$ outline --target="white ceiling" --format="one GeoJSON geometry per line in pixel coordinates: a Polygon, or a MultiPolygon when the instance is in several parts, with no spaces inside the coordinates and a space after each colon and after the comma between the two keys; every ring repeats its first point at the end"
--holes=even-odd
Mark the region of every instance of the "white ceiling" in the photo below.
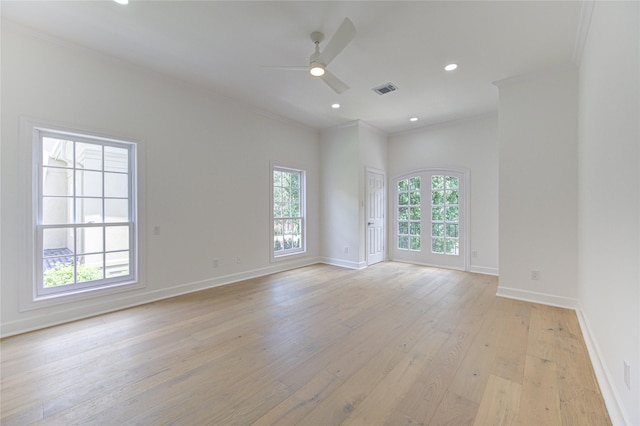
{"type": "Polygon", "coordinates": [[[36,2],[3,0],[2,17],[65,40],[130,61],[319,129],[359,119],[389,133],[489,112],[497,108],[497,90],[491,82],[572,61],[582,2],[578,1],[262,1],[150,1],[132,0],[126,7],[110,1],[54,1],[36,2]],[[312,31],[323,31],[328,40],[346,16],[352,20],[357,30],[357,36],[330,65],[329,69],[352,88],[338,96],[328,86],[304,72],[267,69],[262,67],[278,65],[306,65],[314,47],[309,37],[312,31]],[[381,96],[373,92],[372,87],[393,82],[400,90],[381,96]],[[451,61],[459,64],[457,71],[447,72],[442,68],[451,61]],[[329,107],[335,101],[343,105],[338,111],[329,107]],[[411,116],[419,117],[419,122],[409,123],[411,116]]]}

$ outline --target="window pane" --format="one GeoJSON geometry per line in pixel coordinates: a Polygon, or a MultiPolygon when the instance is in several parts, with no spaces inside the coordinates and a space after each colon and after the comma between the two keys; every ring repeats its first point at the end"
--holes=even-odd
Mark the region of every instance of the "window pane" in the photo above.
{"type": "Polygon", "coordinates": [[[105,173],[104,176],[105,193],[105,197],[114,197],[127,198],[129,193],[128,180],[128,174],[114,173],[105,173]]]}
{"type": "Polygon", "coordinates": [[[50,197],[43,197],[42,202],[43,207],[42,216],[42,224],[71,224],[73,221],[73,198],[69,197],[69,198],[62,197],[58,198],[50,197]]]}
{"type": "Polygon", "coordinates": [[[409,218],[409,212],[407,207],[400,207],[398,210],[398,219],[401,220],[408,220],[409,218]]]}
{"type": "Polygon", "coordinates": [[[414,177],[409,180],[409,188],[411,191],[415,191],[420,189],[420,178],[418,177],[414,177]]]}
{"type": "Polygon", "coordinates": [[[409,196],[407,192],[400,192],[398,195],[398,204],[401,205],[407,205],[409,201],[409,196]]]}
{"type": "Polygon", "coordinates": [[[121,251],[123,252],[108,253],[105,255],[106,261],[106,277],[112,277],[126,275],[130,274],[129,267],[129,259],[130,255],[129,251],[121,251]]]}
{"type": "Polygon", "coordinates": [[[76,198],[76,223],[103,223],[102,206],[102,198],[76,198]]]}
{"type": "Polygon", "coordinates": [[[274,170],[273,173],[273,183],[274,187],[277,186],[281,186],[281,172],[277,170],[274,170]]]}
{"type": "Polygon", "coordinates": [[[283,236],[278,236],[274,238],[274,251],[280,251],[284,249],[283,236]]]}
{"type": "Polygon", "coordinates": [[[443,221],[444,219],[444,209],[443,205],[438,207],[432,207],[432,220],[435,221],[443,221]]]}
{"type": "Polygon", "coordinates": [[[401,249],[408,249],[409,247],[409,237],[407,236],[399,236],[398,239],[398,248],[401,249]]]}
{"type": "Polygon", "coordinates": [[[282,221],[278,220],[277,220],[275,221],[274,222],[274,234],[275,236],[279,236],[283,235],[283,228],[282,221]]]}
{"type": "Polygon", "coordinates": [[[43,159],[43,165],[46,166],[48,165],[60,167],[73,167],[73,142],[64,140],[47,137],[43,137],[42,141],[43,159]]]}
{"type": "Polygon", "coordinates": [[[444,202],[444,191],[433,191],[432,194],[432,205],[442,205],[444,202]]]}
{"type": "Polygon", "coordinates": [[[434,189],[443,189],[444,187],[444,177],[442,176],[432,176],[432,181],[431,188],[434,189]]]}
{"type": "Polygon", "coordinates": [[[299,189],[300,183],[300,177],[298,173],[291,173],[291,188],[294,189],[299,189]]]}
{"type": "Polygon", "coordinates": [[[102,197],[102,172],[90,171],[76,170],[76,196],[102,197]]]}
{"type": "Polygon", "coordinates": [[[408,180],[402,180],[398,182],[398,191],[407,191],[409,187],[408,180]]]}
{"type": "Polygon", "coordinates": [[[442,238],[433,238],[432,241],[432,252],[435,253],[444,253],[444,239],[442,238]]]}
{"type": "Polygon", "coordinates": [[[410,239],[410,249],[413,250],[420,250],[420,237],[418,236],[411,236],[410,239]]]}
{"type": "Polygon", "coordinates": [[[74,267],[73,256],[67,257],[43,259],[43,286],[47,288],[76,283],[75,282],[74,267]]]}
{"type": "Polygon", "coordinates": [[[76,250],[78,254],[102,252],[104,250],[103,241],[103,227],[91,227],[85,228],[83,227],[76,230],[76,250]]]}
{"type": "Polygon", "coordinates": [[[413,205],[420,205],[421,199],[420,192],[416,192],[418,191],[414,192],[411,192],[410,195],[410,204],[413,205]]]}
{"type": "Polygon", "coordinates": [[[274,218],[278,218],[283,217],[282,212],[282,205],[283,204],[274,202],[274,218]]]}
{"type": "Polygon", "coordinates": [[[109,226],[105,228],[105,251],[112,251],[129,250],[129,226],[109,226]]]}
{"type": "Polygon", "coordinates": [[[450,222],[457,222],[459,218],[459,210],[457,206],[447,206],[446,211],[446,220],[450,222]]]}
{"type": "Polygon", "coordinates": [[[412,235],[420,235],[420,222],[411,222],[410,225],[410,232],[408,232],[412,235]]]}
{"type": "Polygon", "coordinates": [[[76,145],[76,168],[83,169],[102,170],[102,146],[100,145],[82,143],[78,142],[76,145]]]}
{"type": "Polygon", "coordinates": [[[62,169],[46,167],[43,167],[42,173],[43,185],[42,187],[43,195],[60,196],[73,196],[72,189],[73,189],[72,180],[73,173],[71,169],[62,169]]]}
{"type": "Polygon", "coordinates": [[[282,217],[291,217],[291,205],[288,203],[281,205],[281,211],[282,217]]]}
{"type": "Polygon", "coordinates": [[[455,224],[447,224],[446,227],[446,236],[449,237],[458,238],[459,229],[459,225],[455,224]]]}
{"type": "Polygon", "coordinates": [[[458,240],[450,239],[446,239],[446,254],[453,255],[458,255],[458,240]]]}
{"type": "Polygon", "coordinates": [[[458,204],[458,191],[456,190],[447,190],[446,193],[446,200],[448,204],[458,204]]]}
{"type": "Polygon", "coordinates": [[[273,191],[274,193],[274,202],[277,203],[282,203],[284,200],[284,189],[280,187],[274,187],[273,191]]]}
{"type": "Polygon", "coordinates": [[[295,188],[291,190],[291,203],[294,204],[299,204],[300,200],[300,192],[298,188],[295,188]]]}
{"type": "Polygon", "coordinates": [[[84,282],[96,280],[104,278],[104,273],[103,254],[93,254],[91,255],[77,256],[77,265],[76,270],[77,278],[77,282],[84,282]]]}
{"type": "Polygon", "coordinates": [[[409,223],[407,222],[398,222],[398,233],[404,235],[408,234],[409,232],[409,223]]]}
{"type": "Polygon", "coordinates": [[[43,229],[43,257],[64,256],[73,254],[74,250],[73,237],[74,239],[74,232],[73,228],[57,228],[53,229],[43,229]]]}
{"type": "Polygon", "coordinates": [[[290,212],[292,217],[299,217],[301,216],[300,211],[300,203],[293,203],[291,207],[291,212],[290,212]]]}
{"type": "Polygon", "coordinates": [[[411,207],[410,210],[410,219],[413,220],[420,220],[420,207],[411,207]]]}
{"type": "Polygon", "coordinates": [[[125,148],[116,147],[108,146],[104,146],[104,171],[120,172],[127,173],[129,168],[129,149],[125,148]]]}
{"type": "Polygon", "coordinates": [[[447,188],[452,189],[458,189],[459,185],[459,179],[455,177],[449,176],[447,176],[446,179],[446,184],[447,188]]]}
{"type": "Polygon", "coordinates": [[[432,224],[432,236],[443,237],[444,237],[444,226],[443,224],[439,224],[436,223],[432,224]]]}
{"type": "Polygon", "coordinates": [[[128,200],[126,199],[123,200],[119,199],[108,199],[104,200],[105,206],[105,222],[128,222],[128,200]]]}

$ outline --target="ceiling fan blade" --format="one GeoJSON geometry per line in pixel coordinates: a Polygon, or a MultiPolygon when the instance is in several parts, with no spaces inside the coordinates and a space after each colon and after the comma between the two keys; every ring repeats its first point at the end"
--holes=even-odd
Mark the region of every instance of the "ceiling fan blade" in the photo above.
{"type": "Polygon", "coordinates": [[[326,70],[324,75],[320,78],[330,87],[338,94],[340,94],[344,92],[350,88],[347,84],[343,82],[333,74],[330,71],[326,70]]]}
{"type": "Polygon", "coordinates": [[[272,69],[282,70],[297,71],[309,71],[309,66],[261,66],[261,68],[272,69]]]}
{"type": "Polygon", "coordinates": [[[327,65],[352,41],[356,33],[355,27],[351,20],[347,17],[344,20],[336,32],[327,44],[321,54],[320,53],[319,61],[327,65]]]}

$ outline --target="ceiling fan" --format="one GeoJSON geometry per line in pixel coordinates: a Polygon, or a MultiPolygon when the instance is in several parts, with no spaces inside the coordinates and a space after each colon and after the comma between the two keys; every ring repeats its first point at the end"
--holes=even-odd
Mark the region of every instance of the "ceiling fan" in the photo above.
{"type": "Polygon", "coordinates": [[[324,40],[324,34],[316,31],[311,33],[311,39],[315,45],[315,52],[310,56],[309,66],[278,66],[269,68],[299,71],[307,71],[313,76],[321,79],[339,95],[349,89],[349,86],[329,71],[327,67],[330,63],[353,39],[356,33],[355,26],[349,18],[345,18],[340,26],[324,48],[322,52],[320,52],[319,44],[324,40]]]}

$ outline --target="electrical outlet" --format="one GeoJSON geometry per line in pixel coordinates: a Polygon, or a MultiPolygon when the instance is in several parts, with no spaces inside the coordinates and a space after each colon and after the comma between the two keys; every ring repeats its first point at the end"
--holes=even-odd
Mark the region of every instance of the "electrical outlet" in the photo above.
{"type": "Polygon", "coordinates": [[[536,280],[536,281],[540,279],[540,271],[534,270],[532,270],[531,273],[531,280],[536,280]]]}
{"type": "Polygon", "coordinates": [[[472,256],[473,258],[477,258],[478,254],[479,253],[475,250],[472,251],[472,256]]]}
{"type": "Polygon", "coordinates": [[[630,373],[630,366],[628,362],[627,361],[623,361],[624,365],[624,382],[628,389],[630,390],[630,378],[631,380],[630,373]]]}
{"type": "Polygon", "coordinates": [[[153,235],[157,236],[160,235],[160,227],[159,225],[155,225],[154,227],[153,225],[153,235]]]}
{"type": "Polygon", "coordinates": [[[348,247],[344,247],[344,253],[347,254],[349,253],[349,249],[348,247]]]}
{"type": "Polygon", "coordinates": [[[238,256],[236,256],[236,263],[239,264],[241,263],[241,258],[238,256]]]}
{"type": "Polygon", "coordinates": [[[212,264],[213,268],[218,268],[219,266],[219,259],[213,259],[212,264]]]}

